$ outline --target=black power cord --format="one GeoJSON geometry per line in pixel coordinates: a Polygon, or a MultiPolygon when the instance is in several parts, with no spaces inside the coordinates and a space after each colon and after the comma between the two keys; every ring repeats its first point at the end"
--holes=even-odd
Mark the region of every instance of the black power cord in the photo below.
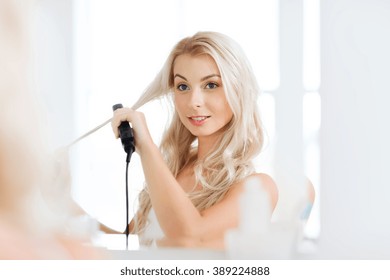
{"type": "Polygon", "coordinates": [[[129,164],[131,157],[132,153],[127,153],[126,160],[126,198],[126,232],[125,230],[126,238],[126,250],[128,250],[128,245],[129,227],[129,201],[128,182],[128,172],[129,164]]]}
{"type": "MultiPolygon", "coordinates": [[[[128,250],[129,223],[129,207],[128,184],[128,173],[129,163],[131,159],[132,154],[135,150],[135,144],[133,131],[128,122],[124,121],[125,122],[122,122],[118,128],[119,132],[119,135],[121,139],[122,145],[124,149],[127,154],[126,159],[126,215],[126,232],[125,230],[126,238],[126,250],[128,250]]],[[[122,104],[117,104],[113,106],[113,111],[114,111],[120,108],[123,108],[122,104]]]]}

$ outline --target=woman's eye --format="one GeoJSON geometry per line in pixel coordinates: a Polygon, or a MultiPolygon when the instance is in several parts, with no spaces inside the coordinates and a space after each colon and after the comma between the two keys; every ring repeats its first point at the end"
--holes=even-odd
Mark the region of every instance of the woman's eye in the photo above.
{"type": "Polygon", "coordinates": [[[218,87],[218,84],[214,83],[215,82],[211,82],[206,85],[206,89],[214,89],[218,87]]]}
{"type": "Polygon", "coordinates": [[[177,87],[178,90],[181,91],[185,91],[189,89],[189,87],[187,85],[183,84],[179,84],[177,87]]]}

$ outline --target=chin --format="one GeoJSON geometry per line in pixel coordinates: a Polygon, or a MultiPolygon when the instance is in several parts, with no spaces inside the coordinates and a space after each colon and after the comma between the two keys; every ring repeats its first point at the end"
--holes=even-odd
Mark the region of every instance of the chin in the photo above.
{"type": "Polygon", "coordinates": [[[198,137],[202,137],[211,135],[212,133],[207,132],[209,131],[205,131],[203,130],[202,132],[202,129],[195,129],[191,128],[190,130],[187,126],[187,128],[193,136],[198,137]]]}
{"type": "Polygon", "coordinates": [[[198,138],[201,137],[206,137],[214,135],[219,134],[220,130],[211,130],[197,129],[193,129],[189,131],[191,132],[191,134],[198,138]]]}
{"type": "Polygon", "coordinates": [[[212,127],[214,128],[203,126],[195,127],[191,124],[185,124],[185,126],[190,132],[190,133],[196,137],[206,137],[211,136],[217,134],[223,133],[225,130],[226,125],[221,127],[212,127]]]}

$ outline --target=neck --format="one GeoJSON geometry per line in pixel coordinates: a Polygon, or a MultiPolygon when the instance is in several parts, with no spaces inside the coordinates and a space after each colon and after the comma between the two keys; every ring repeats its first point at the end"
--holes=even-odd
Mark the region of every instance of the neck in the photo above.
{"type": "Polygon", "coordinates": [[[217,135],[212,135],[204,137],[198,137],[198,151],[197,156],[198,160],[203,160],[206,156],[208,154],[213,150],[215,149],[215,146],[219,139],[220,135],[219,134],[217,135]]]}

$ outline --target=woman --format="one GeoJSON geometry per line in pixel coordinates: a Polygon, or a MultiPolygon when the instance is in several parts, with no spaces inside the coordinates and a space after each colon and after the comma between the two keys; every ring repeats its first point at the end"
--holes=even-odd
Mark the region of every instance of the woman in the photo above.
{"type": "Polygon", "coordinates": [[[200,32],[191,37],[181,40],[173,49],[161,71],[132,109],[124,108],[115,111],[112,123],[114,133],[118,138],[118,127],[123,120],[130,122],[134,130],[136,150],[140,156],[146,180],[146,186],[140,194],[140,206],[135,218],[130,224],[130,232],[140,234],[142,244],[149,244],[153,238],[162,238],[161,245],[195,246],[223,248],[225,230],[237,227],[239,223],[239,197],[247,180],[254,180],[268,192],[273,209],[278,199],[277,187],[269,175],[255,173],[251,160],[260,152],[263,142],[263,133],[257,105],[258,89],[256,81],[248,61],[239,46],[227,36],[213,32],[200,32]],[[135,110],[149,101],[167,95],[174,103],[175,111],[170,127],[166,131],[159,150],[155,145],[151,137],[143,114],[135,110]],[[162,234],[154,236],[152,231],[159,231],[158,224],[161,228],[162,234]]]}
{"type": "Polygon", "coordinates": [[[33,94],[29,85],[30,81],[28,47],[29,43],[27,33],[32,7],[32,1],[21,1],[5,0],[0,2],[0,173],[0,259],[81,259],[102,258],[101,253],[82,244],[86,240],[82,240],[74,234],[66,234],[66,223],[71,215],[67,202],[62,192],[55,193],[54,184],[60,174],[56,170],[56,165],[48,160],[46,146],[45,135],[40,116],[41,109],[37,101],[37,96],[33,94]],[[55,205],[57,212],[50,208],[48,201],[55,205]]]}

